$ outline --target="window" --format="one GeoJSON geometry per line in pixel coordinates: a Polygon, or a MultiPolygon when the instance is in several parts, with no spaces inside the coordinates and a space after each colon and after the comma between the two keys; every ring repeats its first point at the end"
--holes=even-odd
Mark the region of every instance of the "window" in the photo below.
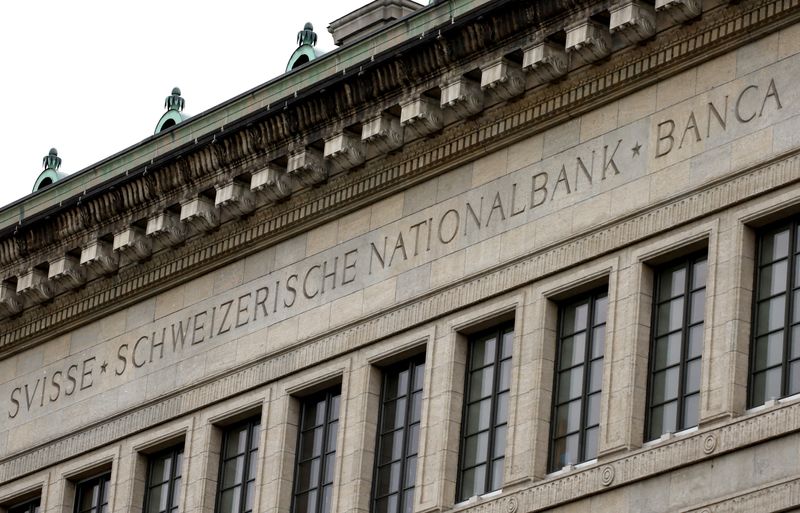
{"type": "Polygon", "coordinates": [[[147,483],[144,513],[170,513],[177,512],[180,508],[180,496],[181,474],[183,455],[183,446],[180,445],[149,457],[147,483]]]}
{"type": "Polygon", "coordinates": [[[302,399],[300,426],[295,473],[292,511],[296,513],[330,513],[332,504],[333,479],[336,449],[336,441],[338,429],[339,407],[341,393],[339,387],[302,399]]]}
{"type": "Polygon", "coordinates": [[[20,503],[9,507],[7,513],[40,513],[40,499],[38,496],[37,498],[20,503]]]}
{"type": "Polygon", "coordinates": [[[110,477],[110,473],[108,472],[98,476],[78,482],[76,486],[76,490],[75,513],[104,513],[108,512],[110,477]]]}
{"type": "Polygon", "coordinates": [[[707,258],[704,254],[693,256],[668,264],[656,273],[654,297],[654,319],[651,337],[647,434],[647,439],[656,439],[664,433],[682,430],[698,425],[699,416],[699,399],[701,364],[703,343],[707,258]]]}
{"type": "Polygon", "coordinates": [[[459,469],[458,500],[462,501],[501,488],[503,482],[508,406],[511,372],[511,360],[513,341],[513,324],[506,324],[471,337],[466,379],[466,385],[459,469]]]}
{"type": "Polygon", "coordinates": [[[410,513],[413,508],[413,496],[416,477],[416,471],[423,383],[424,379],[424,357],[418,357],[385,369],[381,398],[375,474],[373,481],[373,513],[410,513]]]}
{"type": "Polygon", "coordinates": [[[800,256],[798,252],[798,219],[772,228],[762,234],[759,242],[756,284],[755,289],[755,309],[751,355],[750,395],[749,402],[751,407],[761,405],[768,400],[800,393],[800,267],[800,256]]]}
{"type": "Polygon", "coordinates": [[[222,446],[222,458],[218,485],[217,504],[216,513],[252,513],[260,433],[260,419],[257,417],[226,428],[222,446]]]}
{"type": "Polygon", "coordinates": [[[599,422],[607,309],[608,300],[606,290],[589,293],[560,306],[552,416],[549,471],[559,470],[566,465],[580,463],[596,457],[598,448],[599,422]]]}

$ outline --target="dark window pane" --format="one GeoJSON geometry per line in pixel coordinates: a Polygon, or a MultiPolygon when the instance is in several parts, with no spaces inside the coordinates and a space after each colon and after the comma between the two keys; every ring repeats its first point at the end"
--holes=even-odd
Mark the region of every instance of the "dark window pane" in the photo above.
{"type": "Polygon", "coordinates": [[[699,356],[702,354],[704,342],[703,340],[704,334],[704,324],[699,324],[701,325],[694,326],[689,329],[687,358],[694,358],[699,356]]]}
{"type": "Polygon", "coordinates": [[[666,272],[661,273],[660,293],[658,300],[663,301],[685,294],[686,278],[686,269],[682,267],[677,269],[665,271],[666,272]]]}
{"type": "Polygon", "coordinates": [[[561,369],[565,369],[584,362],[586,351],[585,345],[586,341],[586,333],[580,333],[574,336],[567,337],[562,341],[561,348],[561,362],[560,360],[561,369]]]}
{"type": "Polygon", "coordinates": [[[795,361],[790,364],[789,373],[789,386],[788,395],[792,395],[800,392],[800,361],[795,361]]]}
{"type": "Polygon", "coordinates": [[[509,392],[504,392],[497,395],[496,403],[497,402],[495,421],[495,425],[501,424],[507,422],[508,410],[508,406],[509,392]]]}
{"type": "Polygon", "coordinates": [[[657,404],[672,399],[676,398],[678,394],[679,376],[679,368],[675,367],[663,371],[660,371],[653,374],[653,384],[652,403],[657,404]]]}
{"type": "Polygon", "coordinates": [[[403,487],[407,489],[413,487],[414,487],[416,479],[417,460],[416,457],[411,457],[406,460],[405,465],[405,474],[404,478],[403,487]]]}
{"type": "Polygon", "coordinates": [[[505,452],[507,430],[507,426],[503,425],[496,428],[494,432],[493,452],[492,457],[497,458],[504,456],[505,452]]]}
{"type": "Polygon", "coordinates": [[[756,406],[764,403],[766,400],[780,398],[781,368],[775,368],[770,370],[756,373],[753,378],[753,405],[756,406]]]}
{"type": "Polygon", "coordinates": [[[472,401],[482,398],[491,396],[494,385],[494,367],[490,366],[472,373],[470,377],[470,385],[469,400],[472,401]]]}
{"type": "Polygon", "coordinates": [[[759,278],[759,297],[764,298],[772,296],[785,291],[787,283],[787,261],[783,260],[762,268],[759,278]]]}
{"type": "Polygon", "coordinates": [[[501,358],[505,359],[511,357],[512,353],[514,331],[506,331],[502,336],[502,343],[501,358]]]}
{"type": "MultiPolygon", "coordinates": [[[[301,434],[298,440],[298,449],[296,458],[293,509],[295,513],[302,511],[322,513],[331,505],[326,500],[326,490],[333,488],[329,484],[333,482],[340,395],[337,388],[301,400],[301,416],[304,420],[303,424],[308,427],[314,426],[314,435],[310,444],[301,434]]],[[[382,418],[390,423],[394,420],[383,411],[382,418]]],[[[385,444],[391,440],[391,435],[380,439],[385,444]]],[[[384,382],[384,393],[388,387],[384,382]]],[[[405,380],[407,386],[408,381],[407,376],[405,380]]]]}
{"type": "Polygon", "coordinates": [[[402,455],[402,445],[404,432],[399,430],[382,435],[379,455],[378,460],[378,464],[384,464],[399,459],[402,455]]]}
{"type": "Polygon", "coordinates": [[[691,294],[691,300],[690,323],[695,324],[704,320],[705,306],[705,288],[691,294]]]}
{"type": "Polygon", "coordinates": [[[600,393],[596,393],[589,396],[587,403],[587,418],[586,422],[587,426],[591,426],[599,424],[600,412],[600,393]]]}
{"type": "Polygon", "coordinates": [[[757,319],[758,329],[758,334],[763,334],[783,327],[785,314],[785,296],[779,296],[772,299],[759,303],[758,308],[758,315],[757,319]]]}
{"type": "Polygon", "coordinates": [[[593,305],[594,309],[594,314],[593,325],[605,324],[607,317],[607,313],[608,297],[604,295],[596,298],[593,305]]]}
{"type": "Polygon", "coordinates": [[[240,429],[237,429],[227,434],[225,458],[229,458],[244,453],[247,446],[247,428],[240,429]]]}
{"type": "Polygon", "coordinates": [[[694,360],[686,363],[686,373],[684,389],[684,393],[687,394],[698,392],[700,389],[701,360],[694,360]]]}
{"type": "Polygon", "coordinates": [[[501,488],[503,483],[504,477],[504,458],[496,460],[492,462],[492,481],[490,485],[491,486],[490,490],[496,490],[501,488]]]}
{"type": "Polygon", "coordinates": [[[592,347],[591,358],[598,358],[604,355],[605,335],[605,325],[594,328],[592,335],[592,347]]]}
{"type": "Polygon", "coordinates": [[[766,234],[762,239],[761,263],[767,263],[788,256],[789,248],[789,236],[790,230],[786,229],[772,234],[766,234]]]}
{"type": "Polygon", "coordinates": [[[684,401],[683,424],[682,428],[685,429],[692,427],[697,426],[699,422],[699,394],[694,394],[686,397],[684,401]]]}
{"type": "Polygon", "coordinates": [[[790,352],[790,359],[800,358],[800,326],[794,326],[791,331],[790,352]]]}
{"type": "Polygon", "coordinates": [[[655,350],[655,355],[654,370],[660,370],[675,365],[680,362],[681,354],[681,333],[679,332],[656,339],[655,350]]]}
{"type": "Polygon", "coordinates": [[[473,344],[471,358],[473,370],[490,364],[495,360],[496,352],[495,346],[496,342],[496,338],[492,337],[490,338],[478,339],[473,344]]]}
{"type": "Polygon", "coordinates": [[[489,432],[487,431],[468,437],[465,441],[463,466],[468,467],[473,466],[480,463],[484,463],[488,457],[488,450],[489,432]]]}
{"type": "Polygon", "coordinates": [[[415,366],[413,388],[415,390],[421,390],[423,387],[425,366],[423,362],[415,366]]]}
{"type": "Polygon", "coordinates": [[[556,426],[554,435],[558,437],[577,431],[580,427],[581,415],[581,409],[582,401],[578,399],[557,408],[556,422],[556,426]]]}
{"type": "Polygon", "coordinates": [[[566,306],[563,324],[563,334],[567,335],[587,329],[588,311],[589,307],[588,303],[566,306]]]}
{"type": "Polygon", "coordinates": [[[677,400],[669,403],[653,408],[652,413],[651,424],[652,428],[651,433],[651,438],[658,438],[664,433],[671,433],[677,431],[677,400]]]}
{"type": "Polygon", "coordinates": [[[707,260],[703,259],[695,263],[694,266],[692,280],[692,288],[693,290],[701,287],[705,287],[706,283],[707,271],[707,260]]]}
{"type": "Polygon", "coordinates": [[[657,323],[658,321],[657,335],[665,334],[676,330],[680,328],[683,322],[684,297],[679,297],[659,306],[657,323]]]}
{"type": "Polygon", "coordinates": [[[462,477],[462,497],[465,499],[477,495],[483,495],[486,491],[486,465],[482,465],[464,471],[462,477]]]}
{"type": "Polygon", "coordinates": [[[783,349],[784,331],[779,331],[769,335],[760,337],[756,341],[754,366],[755,370],[760,370],[780,364],[783,358],[783,349]]]}
{"type": "Polygon", "coordinates": [[[600,391],[602,386],[603,364],[603,359],[598,360],[594,361],[590,364],[590,377],[589,388],[588,392],[591,393],[600,391]]]}
{"type": "Polygon", "coordinates": [[[411,399],[412,403],[410,409],[411,416],[408,421],[409,423],[418,422],[420,421],[422,395],[421,390],[412,394],[411,399]]]}
{"type": "Polygon", "coordinates": [[[584,366],[582,365],[571,370],[560,373],[558,387],[558,399],[559,403],[579,397],[582,393],[583,387],[584,366]]]}
{"type": "Polygon", "coordinates": [[[598,444],[598,439],[599,427],[594,427],[586,430],[585,440],[584,459],[589,460],[594,458],[597,456],[598,444]]]}
{"type": "Polygon", "coordinates": [[[378,496],[383,496],[389,493],[399,491],[401,486],[401,464],[398,462],[393,464],[380,468],[378,472],[378,476],[376,484],[378,496]]]}
{"type": "Polygon", "coordinates": [[[419,424],[416,424],[409,427],[409,433],[407,441],[406,455],[415,454],[418,452],[419,432],[419,424]]]}
{"type": "Polygon", "coordinates": [[[490,397],[468,407],[467,418],[466,434],[471,434],[481,430],[489,429],[491,418],[491,409],[492,401],[490,397]]]}

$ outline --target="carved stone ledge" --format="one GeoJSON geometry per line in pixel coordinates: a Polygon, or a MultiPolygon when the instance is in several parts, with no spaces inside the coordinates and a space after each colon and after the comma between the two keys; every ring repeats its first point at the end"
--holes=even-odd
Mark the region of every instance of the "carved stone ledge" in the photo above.
{"type": "Polygon", "coordinates": [[[400,123],[414,137],[424,137],[430,134],[441,130],[443,126],[443,119],[440,106],[435,100],[424,96],[420,96],[405,101],[401,103],[401,114],[400,123]]]}
{"type": "Polygon", "coordinates": [[[246,185],[239,182],[232,181],[216,187],[215,204],[221,211],[227,212],[234,217],[239,217],[247,215],[253,212],[257,206],[256,198],[246,185]]]}
{"type": "Polygon", "coordinates": [[[276,202],[287,199],[292,193],[291,179],[286,170],[279,167],[273,164],[268,164],[266,167],[253,173],[251,177],[251,190],[257,193],[264,195],[268,201],[276,202]]]}
{"type": "Polygon", "coordinates": [[[49,269],[48,278],[56,284],[56,286],[62,290],[71,290],[81,287],[85,282],[86,278],[84,269],[82,269],[78,258],[70,255],[66,255],[50,262],[49,269]]]}
{"type": "Polygon", "coordinates": [[[591,19],[587,19],[566,29],[566,50],[577,55],[587,63],[591,63],[607,57],[611,52],[611,34],[607,27],[591,19]]]}
{"type": "Polygon", "coordinates": [[[659,13],[664,13],[672,19],[676,23],[683,23],[698,17],[702,11],[702,4],[701,0],[655,0],[655,10],[659,13]]]}
{"type": "Polygon", "coordinates": [[[474,115],[478,113],[483,109],[484,103],[484,96],[478,83],[465,77],[460,77],[451,81],[446,85],[442,86],[441,91],[441,107],[451,109],[461,118],[466,118],[474,115]]]}
{"type": "Polygon", "coordinates": [[[290,155],[288,161],[287,171],[289,175],[305,186],[317,186],[326,182],[329,176],[328,169],[321,152],[313,148],[307,147],[290,155]]]}
{"type": "Polygon", "coordinates": [[[0,319],[6,318],[17,314],[21,312],[23,308],[23,302],[16,292],[16,288],[13,283],[5,281],[0,282],[0,319]]]}
{"type": "Polygon", "coordinates": [[[189,226],[198,232],[204,232],[213,230],[219,225],[220,219],[219,213],[214,204],[209,198],[202,196],[197,196],[181,203],[180,220],[184,225],[189,226]]]}
{"type": "Polygon", "coordinates": [[[378,152],[385,153],[392,151],[402,146],[403,142],[402,129],[399,118],[385,112],[366,121],[362,127],[362,142],[377,149],[378,152]]]}
{"type": "Polygon", "coordinates": [[[119,265],[119,255],[113,251],[112,244],[102,240],[96,239],[83,247],[81,252],[80,265],[96,275],[106,275],[111,274],[117,270],[119,265]]]}
{"type": "Polygon", "coordinates": [[[481,88],[485,91],[489,91],[501,100],[506,100],[521,95],[525,90],[525,76],[520,66],[508,60],[503,58],[487,64],[481,67],[481,88]]]}
{"type": "Polygon", "coordinates": [[[17,294],[24,300],[34,304],[38,304],[46,301],[52,298],[55,294],[55,289],[52,284],[48,281],[47,274],[44,270],[33,268],[24,273],[18,277],[17,288],[17,294]]]}
{"type": "Polygon", "coordinates": [[[146,237],[144,229],[136,226],[130,226],[125,229],[115,234],[113,242],[113,250],[133,262],[138,262],[147,259],[152,253],[152,240],[146,237]]]}
{"type": "Polygon", "coordinates": [[[182,243],[186,237],[186,229],[180,222],[178,215],[172,212],[164,211],[149,218],[147,223],[146,232],[146,236],[152,238],[161,244],[166,247],[172,247],[182,243]]]}
{"type": "Polygon", "coordinates": [[[342,171],[351,169],[364,163],[366,156],[366,151],[359,137],[345,132],[341,132],[325,140],[324,149],[323,153],[325,158],[332,162],[336,169],[342,171]]]}
{"type": "Polygon", "coordinates": [[[553,81],[565,75],[569,68],[569,56],[564,47],[559,44],[549,41],[542,41],[524,50],[523,63],[523,69],[534,74],[538,83],[545,83],[553,81]]]}
{"type": "Polygon", "coordinates": [[[610,10],[610,30],[612,34],[616,33],[630,44],[635,44],[651,37],[655,34],[656,28],[655,11],[653,7],[638,0],[627,0],[614,6],[610,10]]]}

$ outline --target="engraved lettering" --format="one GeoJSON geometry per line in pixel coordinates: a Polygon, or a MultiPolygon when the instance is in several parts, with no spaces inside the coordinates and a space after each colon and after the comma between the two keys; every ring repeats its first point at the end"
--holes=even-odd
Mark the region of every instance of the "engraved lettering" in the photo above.
{"type": "Polygon", "coordinates": [[[673,133],[676,125],[672,118],[658,124],[657,129],[657,139],[656,158],[658,158],[667,155],[672,150],[674,143],[673,133]],[[668,146],[664,149],[662,149],[662,141],[668,141],[668,146]],[[661,128],[666,126],[668,127],[666,133],[661,128]]]}

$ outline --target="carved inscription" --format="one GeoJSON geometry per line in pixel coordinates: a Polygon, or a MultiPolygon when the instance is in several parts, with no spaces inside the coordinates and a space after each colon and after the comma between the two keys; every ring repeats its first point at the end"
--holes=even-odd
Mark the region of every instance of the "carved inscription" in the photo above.
{"type": "Polygon", "coordinates": [[[767,84],[749,84],[734,95],[725,95],[707,102],[706,108],[689,110],[685,117],[667,119],[658,123],[656,133],[656,158],[664,157],[674,150],[679,150],[687,144],[701,141],[728,130],[730,124],[734,123],[744,125],[783,108],[778,88],[774,79],[770,79],[767,84]]]}

